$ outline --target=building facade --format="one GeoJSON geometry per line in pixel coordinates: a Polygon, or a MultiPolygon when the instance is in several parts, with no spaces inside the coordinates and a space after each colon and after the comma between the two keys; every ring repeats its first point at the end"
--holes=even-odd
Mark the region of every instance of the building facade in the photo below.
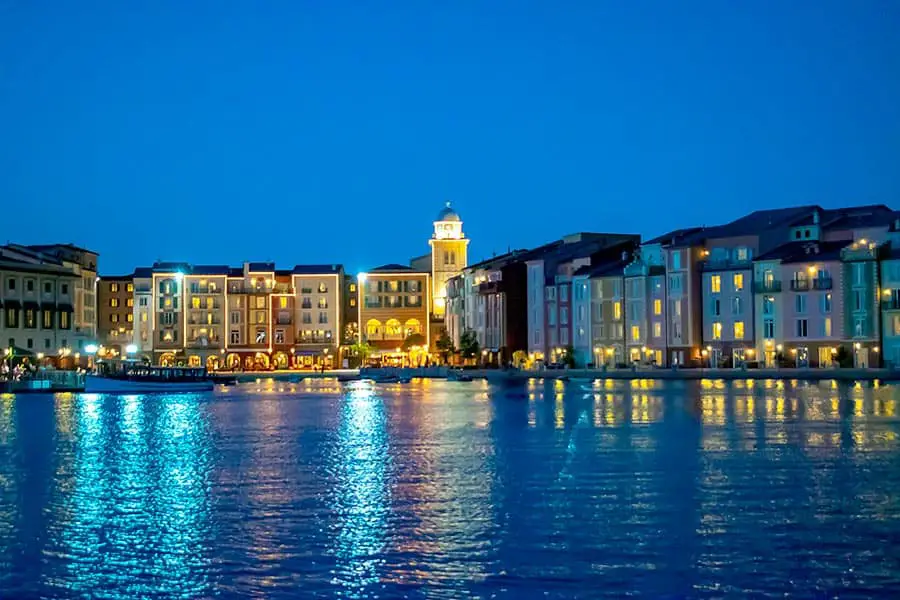
{"type": "Polygon", "coordinates": [[[431,315],[431,274],[427,272],[418,272],[399,264],[389,264],[359,275],[360,302],[358,319],[362,338],[374,349],[373,358],[385,362],[408,360],[410,352],[415,350],[415,361],[427,354],[432,342],[430,329],[431,315]]]}
{"type": "Polygon", "coordinates": [[[97,285],[97,343],[100,347],[98,353],[101,357],[109,357],[126,356],[126,348],[134,342],[134,289],[133,278],[130,274],[126,276],[102,276],[97,285]]]}

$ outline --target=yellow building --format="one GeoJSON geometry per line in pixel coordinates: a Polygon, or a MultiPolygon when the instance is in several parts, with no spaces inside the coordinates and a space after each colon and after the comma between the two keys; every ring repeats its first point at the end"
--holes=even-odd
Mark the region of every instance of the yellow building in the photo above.
{"type": "Polygon", "coordinates": [[[430,240],[431,253],[432,306],[434,315],[439,321],[443,319],[446,303],[446,291],[447,281],[460,273],[467,265],[467,249],[469,241],[465,236],[462,229],[463,222],[447,201],[446,207],[439,213],[437,218],[434,222],[434,231],[430,240]]]}
{"type": "Polygon", "coordinates": [[[360,330],[363,339],[375,350],[372,357],[379,358],[389,365],[391,361],[407,360],[417,349],[426,354],[431,341],[430,323],[431,305],[430,292],[431,288],[430,273],[418,272],[402,265],[392,264],[380,267],[368,273],[358,275],[360,299],[358,306],[360,330]]]}

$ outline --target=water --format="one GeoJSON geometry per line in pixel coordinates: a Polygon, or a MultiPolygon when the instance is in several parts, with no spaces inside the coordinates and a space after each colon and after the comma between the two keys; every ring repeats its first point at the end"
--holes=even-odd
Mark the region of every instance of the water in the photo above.
{"type": "Polygon", "coordinates": [[[197,598],[213,597],[484,598],[700,597],[900,597],[900,390],[893,387],[837,387],[831,383],[611,382],[599,385],[535,381],[511,387],[492,387],[483,382],[416,381],[407,385],[340,384],[325,381],[291,385],[265,381],[203,396],[125,396],[72,395],[0,397],[0,597],[197,598]]]}

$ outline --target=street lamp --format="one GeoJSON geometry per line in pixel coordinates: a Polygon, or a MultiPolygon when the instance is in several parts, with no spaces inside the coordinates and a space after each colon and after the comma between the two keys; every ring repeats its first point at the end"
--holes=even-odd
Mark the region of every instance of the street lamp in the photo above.
{"type": "Polygon", "coordinates": [[[138,349],[136,345],[134,344],[127,344],[125,348],[126,355],[132,355],[136,353],[138,349]]]}

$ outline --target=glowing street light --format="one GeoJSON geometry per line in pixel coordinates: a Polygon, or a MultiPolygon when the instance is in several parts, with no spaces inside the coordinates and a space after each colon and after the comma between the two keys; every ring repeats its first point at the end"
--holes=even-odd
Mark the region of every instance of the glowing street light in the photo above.
{"type": "Polygon", "coordinates": [[[99,348],[96,344],[89,344],[85,346],[85,352],[90,355],[94,355],[98,352],[99,348]]]}
{"type": "Polygon", "coordinates": [[[136,345],[134,344],[128,344],[125,348],[125,350],[126,354],[130,355],[136,353],[138,349],[136,345]]]}

